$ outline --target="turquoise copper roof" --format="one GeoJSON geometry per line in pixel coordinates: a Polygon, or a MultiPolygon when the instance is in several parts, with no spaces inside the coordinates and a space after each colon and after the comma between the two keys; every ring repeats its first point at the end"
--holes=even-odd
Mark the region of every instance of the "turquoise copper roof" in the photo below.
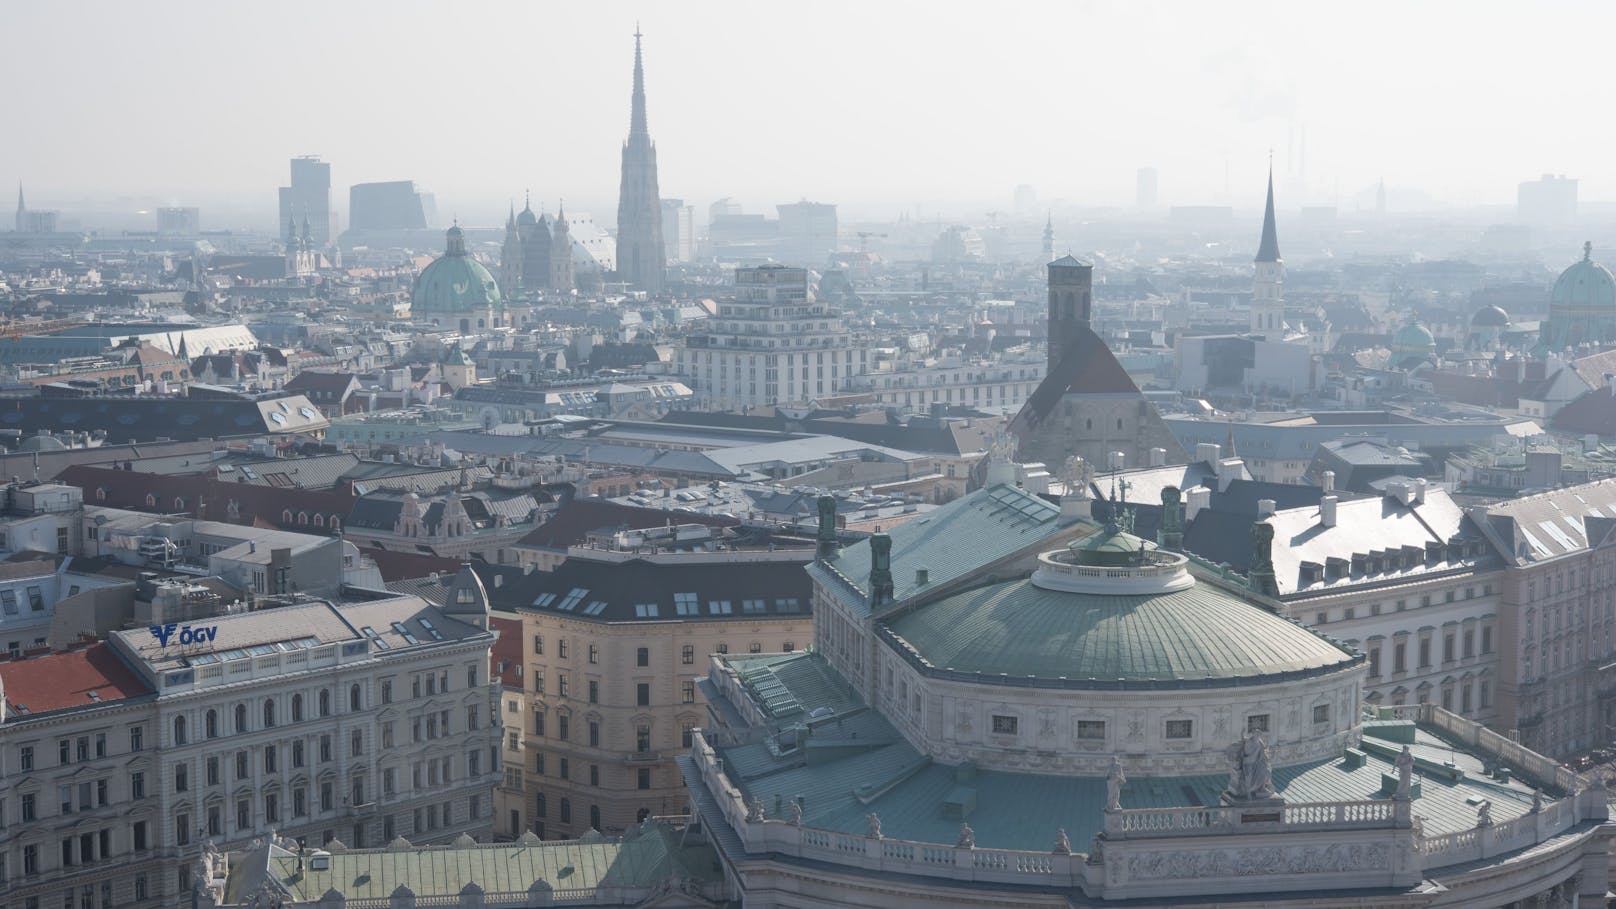
{"type": "Polygon", "coordinates": [[[711,880],[714,855],[709,847],[683,847],[668,830],[655,826],[632,839],[551,841],[448,847],[414,847],[332,852],[329,870],[317,871],[307,865],[299,872],[295,853],[271,854],[268,871],[299,902],[315,903],[332,886],[340,888],[348,900],[369,899],[386,900],[399,885],[406,885],[421,899],[456,896],[467,883],[474,882],[490,893],[525,892],[536,880],[545,879],[557,890],[583,889],[601,886],[648,887],[671,875],[711,880]]]}
{"type": "Polygon", "coordinates": [[[1086,680],[1107,686],[1123,683],[1220,684],[1258,677],[1345,669],[1359,658],[1302,627],[1205,582],[1179,591],[1150,594],[1096,594],[1043,589],[1028,579],[974,588],[918,607],[890,620],[886,625],[936,670],[1057,680],[1083,687],[1086,680]]]}
{"type": "MultiPolygon", "coordinates": [[[[790,800],[803,799],[805,825],[863,836],[869,812],[878,813],[887,837],[949,844],[955,841],[961,819],[944,811],[944,804],[962,785],[974,790],[974,808],[968,818],[981,848],[1048,850],[1058,827],[1067,830],[1073,848],[1084,849],[1101,827],[1107,781],[1103,777],[1037,772],[1035,760],[1027,773],[979,769],[963,784],[955,767],[928,759],[913,747],[876,711],[842,702],[839,691],[830,703],[817,700],[811,688],[792,688],[807,710],[835,703],[835,718],[816,721],[805,748],[827,739],[821,756],[810,759],[799,749],[782,753],[763,743],[719,748],[726,774],[751,798],[760,799],[769,818],[784,818],[790,800]],[[865,747],[848,747],[849,738],[865,747]]],[[[1420,727],[1412,749],[1418,760],[1437,765],[1453,760],[1465,775],[1457,778],[1418,771],[1422,788],[1414,803],[1427,835],[1440,835],[1474,828],[1477,800],[1492,800],[1494,822],[1510,821],[1531,811],[1532,785],[1518,777],[1505,784],[1487,776],[1484,760],[1420,727]]],[[[1371,740],[1358,767],[1338,757],[1275,768],[1272,775],[1279,794],[1293,802],[1328,802],[1382,798],[1384,777],[1395,774],[1393,752],[1371,740]]],[[[1217,804],[1229,774],[1156,775],[1131,767],[1119,801],[1127,809],[1184,807],[1217,804]]],[[[802,677],[834,672],[817,653],[796,653],[785,659],[729,655],[725,662],[743,672],[762,658],[775,672],[816,662],[822,667],[802,677]]],[[[797,677],[781,674],[789,686],[797,677]]]]}
{"type": "MultiPolygon", "coordinates": [[[[900,600],[927,589],[937,589],[948,582],[1005,558],[1059,532],[1069,524],[1061,520],[1059,508],[1036,495],[1008,485],[998,484],[974,492],[925,515],[890,528],[892,570],[895,600],[900,600]],[[919,584],[917,569],[927,570],[926,584],[919,584]]],[[[847,583],[868,603],[871,545],[866,540],[841,550],[824,564],[811,564],[809,573],[822,583],[847,583]]]]}
{"type": "Polygon", "coordinates": [[[456,225],[447,232],[446,252],[427,266],[416,278],[411,291],[411,310],[414,315],[429,312],[462,312],[499,305],[501,299],[497,283],[487,268],[470,256],[465,247],[462,231],[456,225]]]}

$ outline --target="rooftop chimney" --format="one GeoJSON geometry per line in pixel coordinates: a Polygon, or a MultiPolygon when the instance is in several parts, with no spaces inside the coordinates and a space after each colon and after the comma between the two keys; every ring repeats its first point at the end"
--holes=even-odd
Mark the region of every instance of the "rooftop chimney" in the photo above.
{"type": "Polygon", "coordinates": [[[1428,485],[1428,481],[1423,478],[1417,478],[1413,485],[1413,500],[1415,504],[1423,505],[1426,500],[1426,493],[1428,485]]]}
{"type": "Polygon", "coordinates": [[[1185,525],[1193,521],[1198,512],[1210,506],[1211,489],[1203,486],[1199,486],[1189,489],[1185,494],[1185,525]]]}
{"type": "Polygon", "coordinates": [[[1338,498],[1332,494],[1321,497],[1320,504],[1320,524],[1324,527],[1328,528],[1336,526],[1336,513],[1338,498]]]}
{"type": "Polygon", "coordinates": [[[1257,502],[1257,516],[1259,520],[1272,516],[1275,512],[1277,505],[1276,501],[1272,499],[1262,499],[1257,502]]]}
{"type": "Polygon", "coordinates": [[[1335,482],[1336,476],[1334,470],[1324,470],[1321,475],[1321,487],[1324,492],[1335,492],[1335,482]]]}
{"type": "Polygon", "coordinates": [[[890,604],[895,593],[890,561],[891,539],[886,533],[876,532],[869,539],[871,550],[871,566],[869,578],[869,590],[872,608],[890,604]]]}
{"type": "Polygon", "coordinates": [[[1109,469],[1114,470],[1123,470],[1126,466],[1126,454],[1121,451],[1113,451],[1109,453],[1109,469]]]}
{"type": "Polygon", "coordinates": [[[1203,443],[1196,443],[1195,450],[1195,461],[1203,463],[1208,463],[1215,468],[1221,456],[1221,446],[1215,443],[1203,443]]]}
{"type": "Polygon", "coordinates": [[[1154,447],[1149,450],[1149,466],[1154,467],[1160,467],[1165,466],[1166,460],[1166,448],[1154,447]]]}

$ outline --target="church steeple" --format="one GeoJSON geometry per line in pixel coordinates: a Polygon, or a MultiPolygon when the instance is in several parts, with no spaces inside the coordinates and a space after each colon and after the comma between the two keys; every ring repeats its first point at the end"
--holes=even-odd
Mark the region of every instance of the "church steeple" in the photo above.
{"type": "Polygon", "coordinates": [[[1255,262],[1282,262],[1277,239],[1277,234],[1272,169],[1271,165],[1268,180],[1266,206],[1259,249],[1255,258],[1255,262]]]}
{"type": "Polygon", "coordinates": [[[635,35],[635,52],[631,106],[631,119],[630,136],[648,135],[641,42],[641,34],[637,25],[635,35]]]}
{"type": "Polygon", "coordinates": [[[653,295],[662,292],[667,257],[662,234],[662,215],[657,172],[656,149],[648,134],[641,37],[637,27],[631,103],[631,128],[623,147],[616,248],[617,277],[637,289],[653,295]]]}
{"type": "Polygon", "coordinates": [[[1270,340],[1282,340],[1284,333],[1284,317],[1283,286],[1284,268],[1278,245],[1272,171],[1270,163],[1264,222],[1258,251],[1255,258],[1254,280],[1249,314],[1250,334],[1270,340]]]}
{"type": "Polygon", "coordinates": [[[1042,257],[1046,264],[1054,260],[1053,252],[1054,250],[1054,234],[1052,224],[1052,213],[1046,219],[1046,225],[1043,234],[1042,257]]]}

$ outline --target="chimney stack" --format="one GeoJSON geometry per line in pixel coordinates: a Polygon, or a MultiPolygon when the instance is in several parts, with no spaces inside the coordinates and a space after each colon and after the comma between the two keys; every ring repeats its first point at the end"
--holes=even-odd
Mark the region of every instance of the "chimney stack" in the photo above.
{"type": "Polygon", "coordinates": [[[1208,463],[1215,468],[1221,456],[1221,446],[1216,443],[1203,443],[1196,443],[1195,450],[1195,458],[1197,462],[1208,463]]]}
{"type": "Polygon", "coordinates": [[[1428,481],[1423,478],[1417,478],[1413,487],[1413,500],[1415,504],[1422,505],[1426,502],[1426,493],[1428,485],[1428,481]]]}
{"type": "Polygon", "coordinates": [[[1321,497],[1320,506],[1320,522],[1323,527],[1330,528],[1336,526],[1336,513],[1338,498],[1332,494],[1321,497]]]}
{"type": "Polygon", "coordinates": [[[1335,491],[1335,480],[1336,476],[1334,470],[1324,470],[1321,475],[1321,487],[1323,491],[1327,493],[1335,491]]]}
{"type": "Polygon", "coordinates": [[[1188,490],[1185,495],[1185,525],[1193,521],[1197,513],[1204,509],[1209,507],[1211,491],[1209,487],[1197,486],[1188,490]]]}
{"type": "Polygon", "coordinates": [[[1149,466],[1154,467],[1161,467],[1166,465],[1166,448],[1154,447],[1149,450],[1149,466]]]}
{"type": "Polygon", "coordinates": [[[1275,512],[1277,505],[1276,500],[1270,499],[1260,499],[1257,504],[1257,516],[1259,520],[1272,516],[1275,512]]]}

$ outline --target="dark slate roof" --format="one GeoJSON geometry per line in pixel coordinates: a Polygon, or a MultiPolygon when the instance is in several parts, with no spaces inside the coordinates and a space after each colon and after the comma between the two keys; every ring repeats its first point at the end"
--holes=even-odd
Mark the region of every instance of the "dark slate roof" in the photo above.
{"type": "Polygon", "coordinates": [[[525,546],[563,550],[569,546],[583,544],[589,534],[605,530],[624,530],[645,529],[664,526],[670,522],[677,524],[699,524],[718,527],[733,526],[739,523],[736,519],[722,516],[676,512],[663,509],[638,507],[591,499],[576,499],[563,505],[545,523],[518,541],[525,546]]]}
{"type": "MultiPolygon", "coordinates": [[[[0,399],[0,429],[20,430],[24,436],[36,435],[40,429],[83,432],[104,431],[111,442],[149,441],[161,438],[176,440],[215,439],[299,431],[302,423],[323,427],[324,420],[304,420],[283,424],[270,422],[260,402],[243,399],[229,400],[194,397],[179,398],[127,395],[83,396],[8,395],[0,399]]],[[[292,409],[309,406],[305,397],[281,398],[292,409]]]]}
{"type": "Polygon", "coordinates": [[[1066,395],[1103,394],[1141,394],[1140,390],[1101,338],[1085,325],[1078,333],[1062,358],[1040,383],[1012,422],[1016,425],[1036,426],[1050,415],[1066,395]]]}
{"type": "Polygon", "coordinates": [[[296,391],[316,391],[334,394],[342,394],[358,386],[358,378],[351,373],[339,372],[324,372],[309,370],[303,370],[287,382],[284,388],[296,391]]]}
{"type": "Polygon", "coordinates": [[[1562,408],[1550,421],[1553,428],[1567,432],[1582,434],[1594,433],[1606,438],[1616,437],[1616,394],[1605,388],[1596,388],[1585,393],[1562,408]]]}
{"type": "Polygon", "coordinates": [[[1254,262],[1278,262],[1281,258],[1277,238],[1277,234],[1272,173],[1269,174],[1265,212],[1260,244],[1254,262]]]}
{"type": "Polygon", "coordinates": [[[393,530],[402,508],[402,497],[383,493],[379,494],[373,493],[355,500],[344,525],[350,528],[378,529],[389,531],[393,530]]]}
{"type": "Polygon", "coordinates": [[[813,556],[813,550],[800,550],[798,560],[683,563],[661,563],[638,559],[622,563],[569,558],[550,572],[517,573],[477,565],[495,609],[528,609],[557,613],[583,621],[612,622],[653,621],[754,621],[761,618],[808,617],[811,608],[812,585],[803,567],[813,556]],[[675,594],[695,593],[696,613],[680,616],[675,603],[675,594]],[[747,600],[763,601],[763,611],[746,612],[747,600]],[[655,614],[640,615],[639,604],[656,604],[655,614]],[[713,608],[714,602],[729,603],[729,612],[713,608]],[[504,576],[503,583],[488,583],[495,572],[504,576]]]}

